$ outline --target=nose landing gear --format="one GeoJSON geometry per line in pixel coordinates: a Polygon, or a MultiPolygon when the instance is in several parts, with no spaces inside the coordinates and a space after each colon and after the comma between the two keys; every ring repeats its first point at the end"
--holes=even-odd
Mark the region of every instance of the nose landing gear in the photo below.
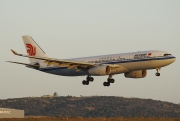
{"type": "Polygon", "coordinates": [[[156,71],[155,75],[158,76],[160,76],[160,72],[159,74],[160,68],[156,68],[157,73],[156,71]]]}

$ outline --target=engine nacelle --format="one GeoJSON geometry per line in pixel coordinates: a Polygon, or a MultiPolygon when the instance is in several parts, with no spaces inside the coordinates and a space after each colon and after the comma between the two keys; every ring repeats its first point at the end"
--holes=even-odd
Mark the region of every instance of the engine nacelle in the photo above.
{"type": "Polygon", "coordinates": [[[105,75],[109,75],[111,72],[111,68],[110,67],[106,65],[104,65],[100,66],[94,67],[88,70],[88,73],[93,76],[98,76],[105,75]]]}
{"type": "Polygon", "coordinates": [[[134,71],[126,73],[123,75],[127,78],[142,78],[146,77],[147,73],[147,71],[145,70],[142,70],[138,71],[134,71]]]}

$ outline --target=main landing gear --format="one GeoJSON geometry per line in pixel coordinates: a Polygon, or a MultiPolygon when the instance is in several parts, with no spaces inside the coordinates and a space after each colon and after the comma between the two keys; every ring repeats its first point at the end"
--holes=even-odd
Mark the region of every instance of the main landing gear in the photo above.
{"type": "Polygon", "coordinates": [[[160,76],[160,72],[159,74],[160,68],[156,68],[156,72],[157,71],[155,75],[158,76],[160,76]]]}
{"type": "MultiPolygon", "coordinates": [[[[114,83],[116,81],[112,78],[112,74],[111,76],[110,74],[107,80],[107,82],[104,82],[103,85],[108,87],[109,85],[110,87],[110,83],[114,83]]],[[[84,85],[89,85],[89,82],[93,82],[94,80],[94,78],[90,76],[87,76],[86,80],[83,80],[82,83],[84,85]]]]}
{"type": "Polygon", "coordinates": [[[107,80],[107,82],[104,82],[103,85],[106,86],[110,86],[110,83],[114,83],[116,81],[112,78],[112,74],[111,76],[110,74],[107,80]]]}
{"type": "Polygon", "coordinates": [[[89,85],[89,82],[93,82],[94,80],[94,78],[90,76],[87,76],[86,80],[83,80],[82,83],[84,85],[89,85]]]}

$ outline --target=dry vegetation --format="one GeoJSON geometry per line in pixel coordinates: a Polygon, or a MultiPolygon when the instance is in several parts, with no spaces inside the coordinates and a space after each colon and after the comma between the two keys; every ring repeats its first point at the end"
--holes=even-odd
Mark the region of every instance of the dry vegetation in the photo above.
{"type": "Polygon", "coordinates": [[[22,118],[18,119],[20,118],[14,119],[0,119],[0,121],[180,121],[180,118],[53,118],[47,117],[37,118],[33,117],[35,118],[30,117],[32,118],[24,118],[24,119],[22,118]]]}
{"type": "Polygon", "coordinates": [[[121,117],[130,118],[134,117],[157,118],[180,118],[180,105],[171,103],[169,102],[165,102],[148,99],[129,98],[117,97],[109,97],[104,96],[96,97],[74,97],[69,96],[65,97],[43,98],[38,97],[30,98],[22,98],[14,99],[0,100],[0,108],[9,108],[25,110],[25,116],[39,116],[60,117],[81,117],[90,118],[106,117],[108,120],[114,120],[116,119],[108,119],[110,118],[116,118],[121,117]]]}

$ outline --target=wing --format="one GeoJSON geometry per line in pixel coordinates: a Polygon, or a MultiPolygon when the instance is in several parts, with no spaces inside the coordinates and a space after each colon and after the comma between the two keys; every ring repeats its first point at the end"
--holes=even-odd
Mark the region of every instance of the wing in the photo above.
{"type": "MultiPolygon", "coordinates": [[[[47,66],[55,65],[53,66],[62,67],[68,67],[68,69],[74,68],[77,69],[82,68],[86,68],[86,69],[90,68],[101,65],[98,63],[93,63],[83,62],[71,60],[64,60],[52,58],[45,57],[33,56],[32,56],[21,54],[18,53],[13,50],[11,50],[15,55],[25,57],[37,59],[41,60],[45,60],[44,61],[45,64],[46,62],[47,66]]],[[[108,66],[112,68],[117,68],[122,66],[120,65],[112,64],[108,64],[108,66]]],[[[33,66],[32,67],[35,65],[26,64],[17,62],[13,62],[9,61],[9,62],[14,63],[21,64],[29,66],[33,66]]]]}
{"type": "MultiPolygon", "coordinates": [[[[77,69],[78,67],[81,68],[90,68],[98,65],[95,63],[82,62],[78,61],[64,60],[52,58],[45,57],[33,56],[32,56],[21,54],[18,53],[13,50],[11,50],[15,55],[25,57],[37,59],[42,60],[44,60],[44,63],[47,63],[47,66],[56,65],[54,66],[61,67],[68,67],[68,69],[75,68],[77,69]]],[[[12,63],[16,63],[20,64],[22,63],[14,62],[12,63]]]]}

